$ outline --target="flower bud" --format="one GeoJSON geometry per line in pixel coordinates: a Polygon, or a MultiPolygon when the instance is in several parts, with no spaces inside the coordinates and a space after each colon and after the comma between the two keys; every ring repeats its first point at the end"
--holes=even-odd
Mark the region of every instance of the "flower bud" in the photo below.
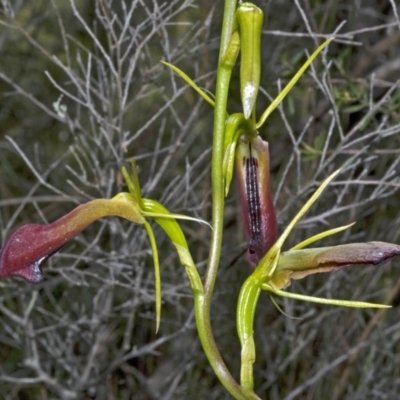
{"type": "Polygon", "coordinates": [[[257,96],[259,87],[261,70],[261,38],[263,19],[263,13],[261,9],[249,2],[239,4],[236,15],[240,33],[240,47],[241,55],[240,76],[241,96],[244,114],[246,119],[250,118],[252,112],[255,106],[257,96]]]}

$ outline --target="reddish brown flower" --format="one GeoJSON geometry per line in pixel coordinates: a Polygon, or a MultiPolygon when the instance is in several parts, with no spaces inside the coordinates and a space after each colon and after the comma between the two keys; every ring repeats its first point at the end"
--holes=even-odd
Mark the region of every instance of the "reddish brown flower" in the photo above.
{"type": "Polygon", "coordinates": [[[248,244],[248,260],[252,266],[256,266],[260,260],[267,252],[277,239],[277,225],[276,214],[270,187],[269,157],[268,144],[259,137],[251,138],[244,136],[238,142],[236,153],[236,167],[239,183],[240,197],[245,237],[248,244]]]}
{"type": "Polygon", "coordinates": [[[97,199],[79,206],[69,213],[54,222],[47,225],[35,224],[31,224],[25,225],[16,230],[6,241],[0,252],[0,278],[16,276],[21,277],[31,282],[40,282],[43,278],[41,267],[45,260],[60,249],[65,244],[89,225],[98,219],[107,216],[119,216],[137,223],[143,223],[144,219],[138,210],[133,199],[128,195],[122,194],[113,199],[97,199]]]}
{"type": "Polygon", "coordinates": [[[395,256],[400,254],[400,245],[390,243],[374,241],[374,242],[345,244],[331,247],[315,248],[296,250],[292,250],[284,252],[280,255],[276,270],[270,282],[269,283],[276,289],[281,289],[290,285],[291,279],[300,279],[308,275],[320,272],[327,272],[348,266],[361,265],[379,265],[385,263],[395,256]]]}

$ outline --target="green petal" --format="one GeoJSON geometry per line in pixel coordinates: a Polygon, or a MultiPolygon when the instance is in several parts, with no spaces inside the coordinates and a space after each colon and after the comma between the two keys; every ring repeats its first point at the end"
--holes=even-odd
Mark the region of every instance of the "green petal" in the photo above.
{"type": "Polygon", "coordinates": [[[224,148],[223,171],[223,175],[225,183],[225,196],[228,195],[232,179],[234,168],[237,143],[241,135],[246,133],[251,136],[257,137],[257,132],[253,131],[253,128],[248,120],[247,121],[242,113],[234,113],[227,118],[224,137],[224,148]]]}
{"type": "Polygon", "coordinates": [[[171,213],[162,205],[154,200],[148,199],[142,199],[142,209],[144,213],[152,213],[153,215],[157,215],[154,219],[171,239],[178,253],[181,263],[185,266],[186,272],[189,278],[192,290],[196,293],[200,294],[204,292],[202,282],[194,263],[189,250],[186,239],[180,227],[175,218],[173,218],[171,213]]]}
{"type": "Polygon", "coordinates": [[[271,279],[271,278],[275,272],[278,262],[281,249],[285,241],[294,227],[319,197],[328,184],[337,176],[340,171],[340,168],[323,181],[323,182],[310,198],[303,206],[297,214],[288,225],[278,239],[265,256],[261,259],[259,264],[254,272],[260,281],[265,281],[271,279]]]}
{"type": "Polygon", "coordinates": [[[331,235],[338,233],[349,228],[355,224],[355,222],[352,223],[347,225],[322,232],[307,239],[301,242],[289,250],[298,250],[308,246],[313,243],[331,235]]]}
{"type": "Polygon", "coordinates": [[[343,300],[322,298],[286,292],[286,291],[274,289],[268,284],[262,284],[261,288],[274,294],[283,297],[299,300],[329,305],[348,307],[355,308],[391,308],[391,305],[386,305],[373,303],[354,301],[343,300]]]}
{"type": "Polygon", "coordinates": [[[191,221],[196,222],[207,225],[208,226],[212,229],[212,228],[211,224],[204,220],[199,218],[191,217],[186,215],[173,213],[168,213],[170,214],[152,212],[146,211],[142,211],[142,216],[147,217],[153,218],[153,219],[158,217],[163,218],[175,219],[191,221]]]}

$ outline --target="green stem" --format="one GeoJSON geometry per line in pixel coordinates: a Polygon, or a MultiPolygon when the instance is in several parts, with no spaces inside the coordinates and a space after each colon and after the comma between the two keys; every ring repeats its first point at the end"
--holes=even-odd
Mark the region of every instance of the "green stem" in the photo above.
{"type": "MultiPolygon", "coordinates": [[[[213,229],[211,238],[210,249],[204,286],[206,295],[210,301],[213,291],[218,269],[221,250],[223,231],[224,199],[223,172],[223,160],[224,140],[225,124],[227,112],[227,103],[229,84],[232,70],[232,66],[226,64],[221,62],[224,58],[225,52],[220,51],[220,55],[217,76],[214,116],[213,141],[211,175],[212,183],[212,225],[213,229]]],[[[236,0],[226,0],[225,4],[223,30],[221,38],[221,50],[224,45],[227,50],[232,32],[233,23],[236,7],[236,0]]]]}
{"type": "Polygon", "coordinates": [[[210,313],[212,296],[218,269],[221,251],[223,228],[224,200],[223,171],[223,156],[225,121],[227,113],[227,107],[228,89],[232,68],[222,62],[229,45],[235,18],[236,0],[225,0],[224,18],[221,39],[221,45],[217,75],[215,106],[213,138],[212,165],[212,224],[213,228],[206,274],[204,284],[204,294],[195,293],[195,311],[197,327],[202,346],[213,369],[220,381],[232,396],[237,399],[258,398],[252,396],[247,398],[242,392],[238,384],[231,375],[222,358],[214,340],[211,324],[210,313]]]}
{"type": "MultiPolygon", "coordinates": [[[[197,330],[202,344],[203,349],[207,357],[212,368],[220,381],[231,395],[236,399],[241,400],[245,400],[250,398],[243,394],[239,385],[231,375],[222,358],[215,342],[211,328],[210,317],[209,296],[196,294],[195,297],[195,310],[197,330]]],[[[258,399],[256,396],[251,399],[258,399]]]]}

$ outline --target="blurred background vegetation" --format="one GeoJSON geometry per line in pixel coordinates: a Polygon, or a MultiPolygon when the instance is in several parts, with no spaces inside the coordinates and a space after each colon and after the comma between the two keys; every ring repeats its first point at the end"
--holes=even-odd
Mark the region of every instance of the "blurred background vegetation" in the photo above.
{"type": "MultiPolygon", "coordinates": [[[[1,244],[16,227],[29,222],[44,223],[57,219],[77,205],[97,197],[109,197],[125,188],[119,170],[130,157],[137,160],[144,197],[156,198],[172,211],[210,220],[210,154],[213,110],[179,79],[158,62],[162,59],[175,64],[197,80],[198,84],[213,94],[223,1],[197,0],[120,0],[2,0],[0,10],[0,218],[1,244]]],[[[321,245],[374,240],[400,243],[399,189],[400,135],[400,22],[395,0],[260,0],[255,3],[264,10],[262,87],[257,108],[261,112],[320,42],[335,32],[337,39],[315,62],[259,134],[270,143],[273,186],[281,229],[326,175],[344,164],[345,169],[290,237],[288,246],[322,230],[358,221],[350,230],[324,241],[321,245]]],[[[112,218],[94,224],[45,264],[46,280],[35,286],[16,279],[0,281],[0,399],[229,399],[207,362],[197,339],[189,283],[172,247],[162,232],[156,230],[162,265],[163,305],[160,333],[155,334],[153,269],[150,247],[143,228],[112,218]]],[[[392,303],[394,307],[388,311],[345,309],[280,299],[276,300],[291,319],[279,312],[265,295],[261,299],[256,320],[257,360],[255,366],[257,394],[266,399],[396,399],[400,390],[400,327],[399,320],[400,260],[379,268],[363,267],[310,277],[293,284],[288,290],[316,296],[392,303]]],[[[235,304],[241,284],[249,273],[234,189],[227,200],[224,246],[212,312],[216,340],[227,363],[237,377],[241,351],[235,329],[235,304]]],[[[203,273],[208,253],[209,228],[185,222],[183,226],[198,267],[203,273]]],[[[240,111],[237,70],[232,83],[229,112],[240,111]]]]}

